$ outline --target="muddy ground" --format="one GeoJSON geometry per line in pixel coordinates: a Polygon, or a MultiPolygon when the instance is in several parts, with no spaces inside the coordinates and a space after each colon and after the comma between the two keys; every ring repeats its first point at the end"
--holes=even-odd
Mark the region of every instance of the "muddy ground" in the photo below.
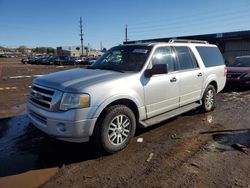
{"type": "Polygon", "coordinates": [[[9,77],[24,75],[28,76],[46,73],[74,67],[39,66],[35,65],[23,65],[19,63],[5,62],[0,64],[2,71],[0,82],[0,86],[6,90],[0,90],[0,178],[0,187],[35,187],[39,186],[46,187],[250,187],[250,156],[236,148],[235,144],[241,144],[250,148],[250,90],[228,90],[219,94],[217,98],[217,107],[212,113],[202,114],[197,109],[144,130],[138,130],[136,136],[126,149],[116,154],[107,156],[100,152],[91,143],[77,144],[68,143],[51,139],[31,125],[25,111],[25,102],[31,80],[35,77],[25,78],[9,78],[9,77]],[[143,138],[143,142],[137,142],[137,138],[143,138]],[[15,89],[6,89],[6,87],[18,87],[15,89]]]}
{"type": "Polygon", "coordinates": [[[57,66],[35,65],[31,65],[29,64],[25,65],[21,63],[21,59],[15,58],[0,58],[0,117],[11,117],[14,115],[20,114],[21,111],[23,111],[27,96],[29,90],[29,86],[30,86],[33,79],[39,76],[47,73],[59,71],[77,67],[82,67],[80,66],[57,66]]]}

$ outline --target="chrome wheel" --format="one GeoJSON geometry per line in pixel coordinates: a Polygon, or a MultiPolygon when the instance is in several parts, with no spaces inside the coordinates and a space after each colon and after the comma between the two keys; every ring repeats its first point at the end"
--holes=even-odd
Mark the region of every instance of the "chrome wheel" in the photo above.
{"type": "Polygon", "coordinates": [[[128,117],[124,115],[116,115],[118,116],[114,117],[109,125],[108,132],[108,137],[110,142],[115,145],[120,145],[124,143],[129,136],[130,131],[131,123],[128,117]]]}
{"type": "Polygon", "coordinates": [[[212,109],[214,105],[214,97],[215,97],[214,93],[212,89],[210,89],[209,91],[208,89],[205,99],[205,105],[208,110],[212,109]]]}

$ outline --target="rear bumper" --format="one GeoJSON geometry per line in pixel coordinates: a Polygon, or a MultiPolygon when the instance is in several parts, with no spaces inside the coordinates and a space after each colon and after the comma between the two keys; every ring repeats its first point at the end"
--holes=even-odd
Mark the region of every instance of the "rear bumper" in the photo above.
{"type": "Polygon", "coordinates": [[[246,86],[250,86],[250,79],[243,79],[231,78],[227,78],[226,86],[231,86],[235,87],[239,86],[242,87],[246,86]]]}
{"type": "MultiPolygon", "coordinates": [[[[51,136],[56,138],[57,139],[72,142],[85,142],[89,141],[90,136],[92,136],[94,128],[97,118],[88,119],[88,118],[76,120],[72,119],[72,114],[77,114],[78,112],[76,111],[84,110],[82,109],[76,109],[70,112],[51,112],[43,110],[30,103],[28,103],[27,107],[28,111],[28,115],[33,125],[42,131],[51,136]],[[71,118],[68,118],[69,114],[70,113],[71,117],[71,118]]],[[[93,109],[85,109],[84,108],[87,114],[89,110],[93,111],[93,109]]]]}

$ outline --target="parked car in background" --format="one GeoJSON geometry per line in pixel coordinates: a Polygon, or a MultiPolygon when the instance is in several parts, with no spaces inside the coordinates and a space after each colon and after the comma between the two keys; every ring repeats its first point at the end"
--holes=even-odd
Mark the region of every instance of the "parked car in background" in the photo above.
{"type": "Polygon", "coordinates": [[[25,58],[24,58],[20,61],[24,64],[41,64],[42,61],[45,61],[43,60],[49,56],[46,55],[34,55],[36,56],[32,56],[25,58]]]}
{"type": "Polygon", "coordinates": [[[26,58],[21,59],[21,62],[24,64],[28,64],[30,60],[30,58],[28,57],[26,58]]]}
{"type": "Polygon", "coordinates": [[[81,64],[83,62],[83,58],[81,57],[75,57],[75,60],[76,64],[81,64]]]}
{"type": "Polygon", "coordinates": [[[89,61],[89,63],[90,65],[96,62],[97,58],[96,57],[92,57],[89,61]]]}
{"type": "Polygon", "coordinates": [[[49,65],[53,65],[58,57],[54,56],[46,56],[44,57],[39,60],[37,61],[39,61],[38,64],[49,65]]]}
{"type": "Polygon", "coordinates": [[[78,64],[78,58],[73,56],[67,56],[65,59],[65,64],[71,65],[75,65],[78,64]]]}
{"type": "Polygon", "coordinates": [[[227,73],[227,86],[240,87],[250,86],[250,55],[248,56],[240,56],[236,57],[234,62],[230,64],[227,65],[228,72],[227,73]]]}
{"type": "Polygon", "coordinates": [[[11,54],[5,53],[7,54],[0,54],[0,58],[14,58],[18,56],[15,54],[11,54]]]}
{"type": "Polygon", "coordinates": [[[21,62],[24,64],[33,64],[50,65],[75,65],[80,64],[89,65],[95,62],[97,58],[93,57],[88,57],[82,58],[84,57],[67,56],[63,56],[47,55],[37,55],[35,56],[27,57],[22,59],[21,62]]]}
{"type": "Polygon", "coordinates": [[[97,59],[96,57],[85,57],[81,63],[81,64],[86,65],[90,65],[94,63],[97,59]]]}

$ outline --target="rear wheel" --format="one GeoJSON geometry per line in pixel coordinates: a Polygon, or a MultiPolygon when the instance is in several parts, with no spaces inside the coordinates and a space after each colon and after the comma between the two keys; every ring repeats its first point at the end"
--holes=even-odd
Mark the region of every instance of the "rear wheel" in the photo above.
{"type": "Polygon", "coordinates": [[[106,109],[103,115],[103,117],[97,124],[97,129],[94,134],[95,134],[95,137],[94,137],[99,145],[105,152],[110,153],[114,153],[123,149],[128,145],[134,135],[136,126],[136,122],[134,114],[132,110],[127,107],[123,105],[116,105],[110,107],[106,109]]]}
{"type": "Polygon", "coordinates": [[[208,112],[213,110],[215,107],[216,92],[214,87],[213,85],[209,85],[206,89],[203,96],[202,101],[202,109],[204,112],[208,112]]]}

